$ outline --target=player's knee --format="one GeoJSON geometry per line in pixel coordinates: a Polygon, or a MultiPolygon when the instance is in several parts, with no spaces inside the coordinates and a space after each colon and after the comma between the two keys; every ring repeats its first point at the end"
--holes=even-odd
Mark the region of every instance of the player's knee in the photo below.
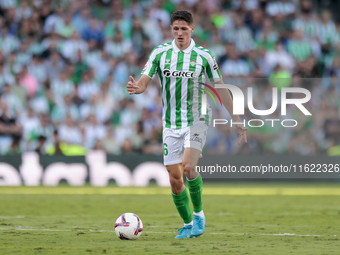
{"type": "Polygon", "coordinates": [[[177,193],[181,191],[183,187],[184,184],[182,176],[181,178],[177,178],[173,176],[170,175],[170,182],[173,192],[176,194],[175,192],[177,191],[177,193]]]}
{"type": "Polygon", "coordinates": [[[190,163],[184,163],[183,166],[184,172],[187,177],[191,175],[190,174],[194,172],[195,170],[195,166],[190,165],[190,163]]]}
{"type": "Polygon", "coordinates": [[[183,180],[183,178],[179,178],[172,176],[170,176],[170,182],[171,186],[176,186],[180,185],[184,183],[183,180]]]}

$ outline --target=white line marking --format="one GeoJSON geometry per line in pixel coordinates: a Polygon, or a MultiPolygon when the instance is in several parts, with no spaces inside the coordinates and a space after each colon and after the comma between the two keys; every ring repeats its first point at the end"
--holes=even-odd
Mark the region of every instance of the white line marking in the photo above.
{"type": "MultiPolygon", "coordinates": [[[[9,230],[24,231],[41,231],[62,232],[69,232],[73,230],[67,229],[44,229],[24,228],[18,227],[14,228],[8,227],[0,227],[0,230],[9,231],[9,230]]],[[[323,236],[332,236],[336,237],[338,235],[320,235],[308,234],[302,235],[304,234],[286,233],[279,233],[277,234],[260,234],[258,235],[275,236],[304,236],[308,237],[323,236]]],[[[248,233],[207,233],[205,234],[218,235],[251,235],[248,233]]],[[[174,231],[173,232],[151,231],[150,231],[144,231],[144,233],[157,234],[169,234],[178,233],[174,231]]],[[[76,230],[78,231],[87,232],[85,231],[96,232],[116,232],[113,230],[76,230]]]]}
{"type": "MultiPolygon", "coordinates": [[[[324,235],[300,235],[293,233],[281,233],[283,234],[279,233],[281,234],[259,234],[261,235],[265,235],[280,236],[326,236],[324,235]]],[[[329,235],[332,236],[337,236],[335,235],[329,235]]]]}
{"type": "Polygon", "coordinates": [[[91,232],[114,232],[116,231],[108,230],[88,230],[91,232]]]}
{"type": "Polygon", "coordinates": [[[160,215],[154,214],[136,214],[141,217],[143,216],[144,217],[153,217],[158,216],[156,217],[163,216],[179,216],[179,214],[177,213],[173,213],[175,214],[158,214],[160,215]]]}
{"type": "Polygon", "coordinates": [[[207,213],[207,215],[213,215],[222,216],[226,215],[230,216],[235,214],[227,212],[221,212],[223,213],[214,214],[216,213],[211,214],[207,213]]]}
{"type": "Polygon", "coordinates": [[[23,231],[48,231],[63,232],[70,231],[72,230],[58,229],[38,229],[26,228],[28,229],[24,228],[0,228],[0,230],[8,230],[6,231],[10,230],[23,231]]]}
{"type": "Polygon", "coordinates": [[[172,233],[170,234],[174,233],[178,233],[174,231],[172,232],[161,232],[149,231],[145,231],[145,233],[162,233],[160,234],[165,233],[163,234],[168,233],[172,233]]]}
{"type": "MultiPolygon", "coordinates": [[[[41,215],[37,216],[29,215],[25,215],[11,216],[3,215],[5,216],[0,216],[0,219],[9,219],[14,218],[12,219],[19,218],[48,218],[52,217],[53,218],[58,217],[75,218],[80,216],[78,215],[41,215]]],[[[287,212],[282,212],[277,215],[311,215],[316,214],[309,211],[301,212],[297,212],[285,211],[287,212]]],[[[161,216],[164,217],[179,216],[179,214],[178,213],[170,214],[163,214],[159,215],[153,214],[140,214],[138,213],[136,214],[142,217],[153,217],[157,216],[157,217],[161,216]]],[[[233,216],[236,214],[229,212],[220,212],[218,213],[205,213],[206,215],[211,216],[233,216]]],[[[269,215],[269,213],[267,213],[259,211],[256,211],[251,214],[256,215],[262,214],[265,215],[269,215]]],[[[333,212],[328,212],[327,216],[328,215],[336,215],[339,213],[335,211],[333,212]]],[[[86,215],[86,217],[97,217],[97,215],[86,215]]]]}
{"type": "Polygon", "coordinates": [[[7,218],[25,218],[25,216],[24,216],[18,215],[20,216],[0,216],[0,218],[6,219],[7,218]]]}

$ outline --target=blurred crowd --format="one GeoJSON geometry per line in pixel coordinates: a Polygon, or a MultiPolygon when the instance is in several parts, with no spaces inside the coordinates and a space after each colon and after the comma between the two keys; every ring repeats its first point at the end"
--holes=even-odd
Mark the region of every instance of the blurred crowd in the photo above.
{"type": "MultiPolygon", "coordinates": [[[[159,82],[155,78],[143,94],[129,96],[125,88],[130,74],[137,79],[152,49],[160,44],[173,40],[170,28],[170,14],[177,10],[188,10],[193,13],[195,29],[193,35],[195,42],[209,49],[215,55],[225,82],[233,82],[245,91],[247,86],[254,86],[254,107],[260,109],[270,109],[272,100],[272,88],[290,86],[303,87],[311,91],[312,98],[306,106],[313,115],[305,117],[299,109],[292,107],[288,108],[288,115],[299,122],[297,128],[272,128],[268,125],[262,128],[249,128],[248,146],[237,146],[237,132],[229,126],[222,126],[208,132],[206,152],[213,154],[248,153],[310,155],[323,154],[340,155],[340,114],[340,84],[338,80],[340,73],[340,23],[336,23],[329,10],[316,10],[311,0],[294,1],[290,0],[145,0],[141,1],[89,0],[0,0],[0,155],[13,155],[28,151],[36,151],[42,154],[84,155],[87,150],[96,149],[104,150],[109,154],[127,154],[131,153],[162,154],[162,100],[159,82]]],[[[228,117],[223,109],[215,109],[215,117],[228,117]]],[[[278,110],[271,118],[283,119],[278,110]]],[[[246,119],[257,118],[248,112],[246,119]]]]}

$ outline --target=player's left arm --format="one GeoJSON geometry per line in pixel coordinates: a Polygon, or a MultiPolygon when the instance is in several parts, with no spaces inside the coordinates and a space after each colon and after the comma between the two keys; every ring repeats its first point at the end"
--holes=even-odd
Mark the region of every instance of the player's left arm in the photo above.
{"type": "MultiPolygon", "coordinates": [[[[241,120],[239,116],[233,114],[233,100],[228,89],[226,88],[217,88],[216,90],[221,99],[222,102],[225,107],[228,111],[232,118],[235,122],[241,123],[241,120]]],[[[236,127],[239,134],[238,145],[243,139],[246,143],[247,142],[247,138],[246,131],[248,128],[246,128],[241,124],[235,124],[236,127]]],[[[224,84],[223,81],[224,80],[221,80],[213,84],[224,84]]]]}
{"type": "MultiPolygon", "coordinates": [[[[214,85],[217,84],[224,84],[222,78],[222,77],[215,59],[212,54],[211,54],[208,59],[208,63],[206,69],[206,73],[209,79],[214,85]]],[[[220,97],[223,104],[230,114],[232,118],[235,122],[241,123],[241,120],[239,116],[233,114],[233,100],[228,89],[224,88],[220,88],[215,90],[217,91],[217,92],[220,97]]],[[[247,129],[241,124],[235,124],[237,130],[239,134],[238,145],[243,139],[246,143],[247,141],[246,131],[247,129]]]]}

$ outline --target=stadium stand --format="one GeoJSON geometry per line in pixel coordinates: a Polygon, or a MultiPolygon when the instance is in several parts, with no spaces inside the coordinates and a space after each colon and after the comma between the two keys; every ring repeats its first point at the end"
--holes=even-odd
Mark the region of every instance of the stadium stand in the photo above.
{"type": "MultiPolygon", "coordinates": [[[[291,154],[310,155],[336,153],[340,140],[340,81],[340,23],[336,23],[329,10],[317,10],[310,0],[295,1],[285,0],[270,1],[252,0],[188,0],[155,1],[64,0],[60,1],[40,0],[0,0],[0,155],[19,154],[26,151],[36,151],[43,154],[83,155],[88,150],[97,149],[104,150],[109,154],[126,154],[133,153],[162,154],[163,149],[161,137],[162,131],[160,87],[156,78],[142,95],[129,96],[125,88],[130,74],[138,79],[152,49],[160,44],[173,40],[169,27],[170,15],[173,11],[183,9],[193,12],[195,25],[194,40],[199,44],[211,50],[215,56],[225,80],[234,80],[242,90],[251,83],[283,77],[293,81],[287,86],[300,86],[311,90],[312,99],[307,106],[314,114],[308,118],[297,114],[298,109],[290,109],[289,114],[297,118],[299,125],[294,130],[286,129],[277,136],[274,129],[249,129],[248,146],[237,147],[237,132],[229,127],[220,127],[209,133],[205,150],[209,154],[259,153],[264,154],[291,154]]],[[[271,105],[271,86],[281,87],[286,85],[273,82],[269,85],[257,86],[255,105],[268,109],[271,105]]],[[[226,116],[217,110],[216,115],[226,116]]]]}

